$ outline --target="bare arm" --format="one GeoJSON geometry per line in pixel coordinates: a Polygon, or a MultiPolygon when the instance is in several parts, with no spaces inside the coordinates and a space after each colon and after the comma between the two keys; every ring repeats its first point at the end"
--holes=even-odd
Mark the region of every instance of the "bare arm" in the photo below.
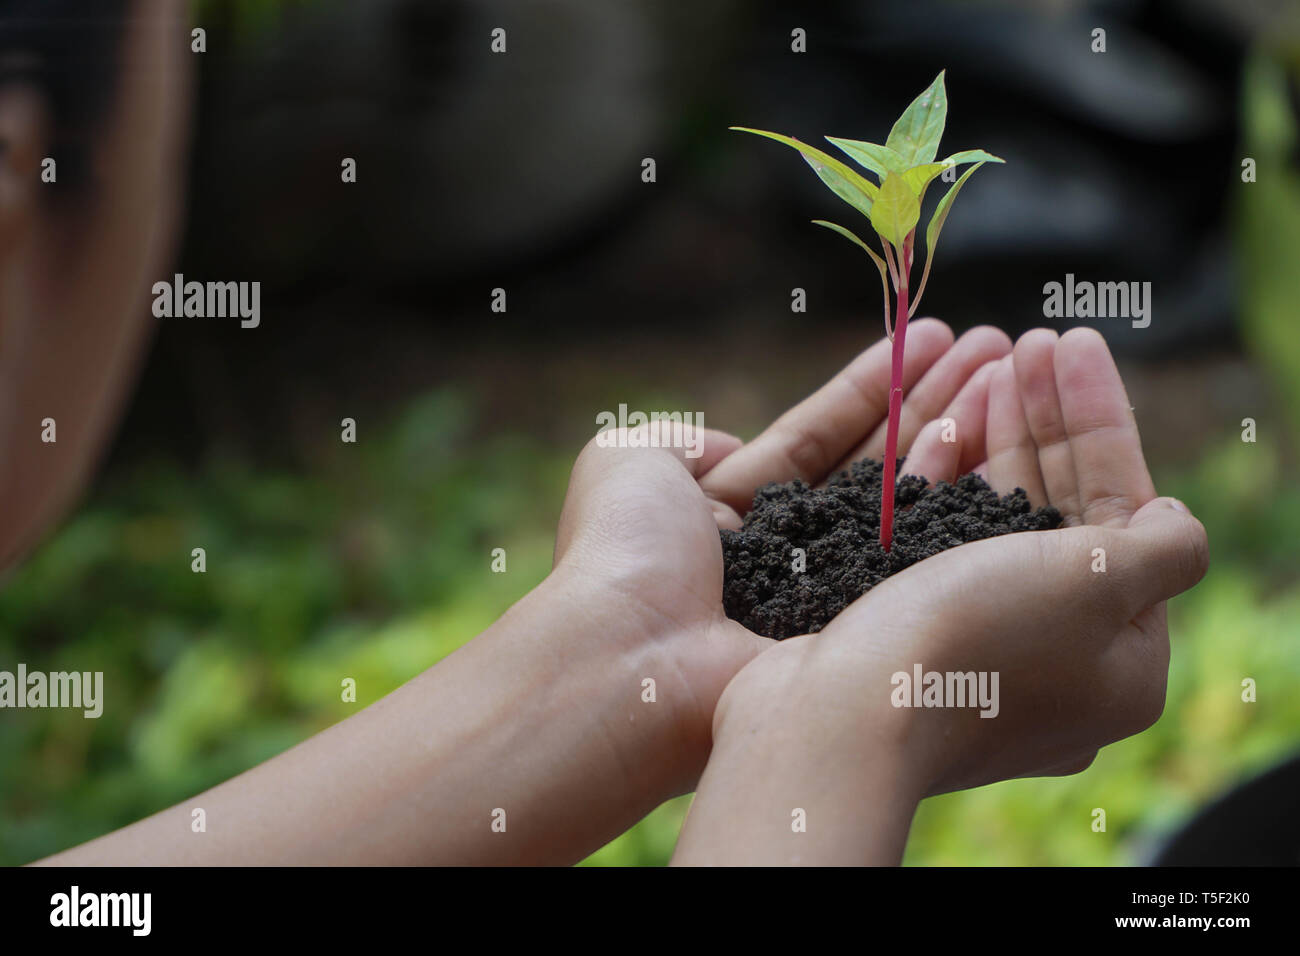
{"type": "Polygon", "coordinates": [[[653,651],[612,636],[621,608],[592,600],[582,585],[559,570],[477,639],[370,707],[228,782],[121,830],[41,861],[51,865],[419,864],[572,863],[589,854],[675,792],[688,789],[703,757],[679,740],[674,707],[645,707],[639,701],[639,674],[657,669],[653,651]],[[200,807],[206,813],[206,832],[192,832],[192,811],[200,807]]]}

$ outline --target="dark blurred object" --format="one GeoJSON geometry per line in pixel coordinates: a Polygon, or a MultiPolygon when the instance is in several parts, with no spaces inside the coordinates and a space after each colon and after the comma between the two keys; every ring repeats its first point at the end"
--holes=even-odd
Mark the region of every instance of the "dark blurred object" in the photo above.
{"type": "MultiPolygon", "coordinates": [[[[297,0],[248,19],[248,4],[211,0],[198,7],[210,50],[202,56],[188,235],[179,270],[194,278],[262,281],[264,321],[254,337],[210,325],[165,321],[141,398],[161,417],[139,423],[147,432],[202,435],[236,429],[313,394],[367,395],[396,387],[392,369],[425,354],[449,361],[487,349],[602,338],[617,346],[650,328],[722,351],[739,340],[815,333],[819,323],[861,323],[863,344],[882,333],[877,278],[865,256],[807,221],[853,217],[789,151],[726,131],[730,123],[768,128],[816,141],[824,134],[883,140],[893,116],[944,67],[952,106],[944,150],[979,144],[1009,160],[976,176],[950,216],[924,307],[960,328],[987,321],[1014,333],[1051,322],[1043,316],[1043,283],[1065,279],[1152,282],[1152,325],[1136,331],[1126,319],[1092,319],[1118,352],[1159,355],[1235,344],[1229,201],[1240,181],[1238,84],[1251,30],[1266,22],[1208,1],[1114,0],[1107,2],[796,2],[535,0],[297,0]],[[793,287],[807,289],[808,314],[789,311],[793,287]],[[494,287],[508,290],[508,313],[487,309],[494,287]],[[358,183],[339,181],[344,156],[358,160],[358,183]],[[495,27],[507,30],[507,53],[489,50],[495,27]],[[791,52],[793,28],[807,30],[807,53],[791,52]],[[1107,52],[1090,51],[1095,27],[1107,30],[1107,52]],[[645,157],[657,162],[657,182],[640,179],[645,157]]],[[[435,382],[446,367],[431,360],[423,378],[435,382]]]]}
{"type": "MultiPolygon", "coordinates": [[[[345,272],[351,281],[427,288],[534,263],[589,232],[594,223],[630,198],[644,155],[664,155],[681,136],[671,125],[696,93],[678,42],[685,39],[686,57],[700,40],[689,31],[679,37],[652,0],[614,4],[576,0],[374,0],[366,3],[300,2],[265,32],[206,60],[192,234],[197,252],[281,279],[315,283],[345,272]],[[339,173],[343,156],[358,160],[358,188],[342,188],[339,173]],[[506,30],[506,52],[491,52],[492,30],[506,30]]],[[[214,51],[236,41],[238,24],[215,19],[230,6],[213,3],[214,51]]],[[[711,2],[692,4],[688,24],[711,25],[711,2]]]]}
{"type": "Polygon", "coordinates": [[[1168,843],[1153,863],[1159,866],[1300,866],[1300,820],[1295,813],[1300,801],[1300,755],[1221,797],[1200,813],[1168,843]]]}
{"type": "MultiPolygon", "coordinates": [[[[949,224],[929,307],[962,321],[992,321],[1013,329],[1042,323],[1042,284],[1071,272],[1082,278],[1152,281],[1157,318],[1140,336],[1111,321],[1117,344],[1160,349],[1193,343],[1226,329],[1232,309],[1223,214],[1236,134],[1236,92],[1245,38],[1210,7],[1167,2],[1064,4],[834,2],[820,5],[704,3],[672,16],[653,2],[380,0],[369,4],[309,2],[227,56],[228,39],[213,39],[205,71],[192,230],[194,255],[309,296],[323,282],[371,283],[425,295],[467,280],[514,286],[531,278],[567,304],[563,325],[581,326],[612,298],[628,321],[712,314],[749,290],[775,296],[774,282],[811,268],[851,275],[862,265],[803,226],[830,205],[793,159],[726,133],[731,121],[781,130],[813,140],[825,133],[875,139],[940,68],[948,68],[952,113],[945,147],[984,142],[1010,162],[971,186],[949,224]],[[344,155],[359,159],[359,188],[341,189],[338,173],[344,155]],[[645,155],[659,163],[659,182],[649,187],[638,176],[645,155]],[[489,53],[490,32],[507,29],[508,52],[489,53]],[[790,52],[790,30],[807,30],[808,53],[790,52]],[[1107,52],[1090,51],[1093,27],[1107,29],[1107,52]]],[[[827,294],[857,306],[869,291],[844,280],[827,283],[827,294]]]]}
{"type": "Polygon", "coordinates": [[[763,110],[746,123],[808,135],[882,136],[894,112],[946,66],[951,115],[943,152],[979,143],[1008,160],[1007,167],[988,170],[966,190],[948,223],[926,310],[963,322],[991,322],[1013,333],[1044,323],[1042,285],[1074,273],[1079,279],[1152,282],[1155,306],[1152,327],[1138,331],[1120,319],[1096,320],[1115,349],[1165,354],[1222,337],[1230,325],[1233,304],[1225,200],[1235,164],[1236,92],[1245,37],[1187,4],[1154,2],[1070,3],[960,3],[924,0],[908,4],[833,4],[814,31],[832,50],[808,64],[791,57],[772,59],[777,69],[756,71],[763,110]],[[1093,29],[1105,29],[1106,52],[1092,52],[1093,29]]]}

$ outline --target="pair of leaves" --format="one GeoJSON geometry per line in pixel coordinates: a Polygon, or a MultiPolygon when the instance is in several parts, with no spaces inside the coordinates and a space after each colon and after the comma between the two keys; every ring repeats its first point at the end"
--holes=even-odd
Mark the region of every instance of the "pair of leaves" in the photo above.
{"type": "Polygon", "coordinates": [[[884,145],[860,141],[826,137],[861,165],[875,173],[884,180],[890,172],[902,174],[915,167],[930,164],[934,161],[946,122],[947,102],[944,74],[942,70],[931,85],[914,100],[895,123],[884,145]]]}
{"type": "MultiPolygon", "coordinates": [[[[878,234],[898,250],[900,269],[906,237],[919,222],[920,199],[909,190],[901,177],[891,174],[886,177],[872,210],[871,221],[878,234]]],[[[980,160],[964,172],[941,198],[932,215],[926,231],[926,258],[920,282],[908,313],[909,317],[915,313],[928,282],[939,235],[948,217],[954,200],[966,182],[985,162],[980,160]]],[[[888,267],[884,260],[860,238],[847,228],[822,220],[813,220],[815,224],[827,227],[849,239],[866,251],[878,268],[884,288],[886,328],[892,330],[889,306],[888,267]]],[[[895,275],[895,289],[906,283],[906,276],[895,275]]]]}
{"type": "Polygon", "coordinates": [[[936,242],[956,196],[969,177],[986,162],[1003,163],[1002,159],[979,149],[960,151],[938,162],[934,161],[946,123],[947,97],[942,71],[927,89],[917,96],[895,123],[884,145],[827,136],[827,140],[880,180],[879,187],[837,159],[792,137],[744,127],[731,128],[764,136],[797,149],[826,185],[867,217],[883,242],[897,249],[897,266],[892,259],[889,264],[848,228],[822,220],[813,221],[848,238],[869,254],[880,272],[885,290],[886,321],[889,325],[889,277],[892,273],[896,289],[906,284],[907,276],[902,273],[905,247],[919,222],[922,201],[929,184],[947,169],[961,164],[974,163],[942,197],[926,230],[927,255],[921,283],[912,306],[913,313],[927,282],[936,242]]]}

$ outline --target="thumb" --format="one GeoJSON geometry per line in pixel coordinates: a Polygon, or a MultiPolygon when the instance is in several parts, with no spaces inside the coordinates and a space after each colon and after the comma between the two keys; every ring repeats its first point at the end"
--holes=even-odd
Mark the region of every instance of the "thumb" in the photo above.
{"type": "Polygon", "coordinates": [[[697,425],[678,422],[655,420],[645,424],[602,431],[590,440],[575,464],[575,472],[592,465],[599,472],[631,462],[639,468],[644,461],[644,456],[639,456],[638,451],[662,452],[684,465],[691,477],[698,480],[722,460],[741,447],[744,442],[729,433],[697,425]]]}
{"type": "Polygon", "coordinates": [[[1191,588],[1205,576],[1209,562],[1208,540],[1204,525],[1194,517],[1183,503],[1174,498],[1162,497],[1148,502],[1133,514],[1126,529],[1118,533],[1129,556],[1124,565],[1133,571],[1125,576],[1124,590],[1130,610],[1134,614],[1191,588]]]}
{"type": "Polygon", "coordinates": [[[555,559],[565,554],[575,534],[595,516],[609,517],[625,512],[631,504],[649,500],[679,506],[694,496],[708,510],[697,479],[742,445],[740,438],[713,429],[657,422],[647,425],[601,431],[587,443],[573,465],[557,532],[555,559]]]}

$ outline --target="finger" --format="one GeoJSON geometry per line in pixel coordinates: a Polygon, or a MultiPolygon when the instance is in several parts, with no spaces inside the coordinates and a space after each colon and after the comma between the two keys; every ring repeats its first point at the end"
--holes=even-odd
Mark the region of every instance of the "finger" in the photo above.
{"type": "Polygon", "coordinates": [[[972,470],[986,458],[986,428],[988,413],[989,389],[998,361],[988,361],[976,372],[944,411],[940,420],[951,419],[955,428],[960,454],[954,475],[959,476],[972,470]]]}
{"type": "Polygon", "coordinates": [[[1120,376],[1103,337],[1095,329],[1079,327],[1064,334],[1057,345],[1054,364],[1064,426],[1069,439],[1083,521],[1090,525],[1125,527],[1136,510],[1155,497],[1155,490],[1145,462],[1136,422],[1120,376]]]}
{"type": "MultiPolygon", "coordinates": [[[[593,437],[578,456],[571,473],[558,531],[555,552],[557,558],[565,553],[572,536],[585,514],[597,513],[606,508],[617,511],[626,491],[629,475],[634,474],[642,482],[649,476],[681,493],[692,492],[702,500],[696,478],[706,474],[742,445],[740,439],[721,431],[674,423],[656,422],[642,426],[606,430],[593,437]]],[[[713,502],[707,503],[718,526],[739,527],[739,520],[728,515],[713,502]]]]}
{"type": "Polygon", "coordinates": [[[714,428],[703,428],[674,421],[655,420],[632,428],[611,428],[597,434],[582,451],[572,469],[576,477],[585,463],[592,467],[605,467],[638,451],[658,451],[682,464],[693,479],[700,479],[744,445],[740,438],[714,428]]]}
{"type": "Polygon", "coordinates": [[[1119,585],[1127,616],[1132,617],[1191,588],[1205,576],[1209,561],[1208,540],[1204,526],[1176,498],[1156,498],[1139,508],[1123,531],[1118,531],[1107,556],[1107,572],[1119,585]]]}
{"type": "Polygon", "coordinates": [[[684,441],[680,444],[670,444],[670,451],[677,449],[681,451],[681,460],[693,477],[699,480],[730,455],[743,447],[743,442],[739,437],[720,430],[682,426],[684,441]],[[694,448],[699,454],[692,454],[694,448]]]}
{"type": "Polygon", "coordinates": [[[903,463],[902,474],[924,477],[931,485],[942,481],[953,482],[956,478],[961,446],[959,437],[952,441],[945,441],[945,427],[942,420],[936,419],[922,429],[903,463]]]}
{"type": "Polygon", "coordinates": [[[1110,739],[1118,739],[1142,732],[1157,722],[1162,715],[1166,704],[1171,650],[1166,618],[1167,602],[1161,601],[1136,614],[1105,654],[1104,664],[1110,675],[1105,681],[1126,704],[1116,714],[1124,716],[1110,739]]]}
{"type": "Polygon", "coordinates": [[[1008,494],[1018,487],[1024,489],[1032,506],[1039,507],[1047,504],[1048,498],[1039,464],[1038,448],[1034,441],[1021,400],[1013,357],[1009,356],[998,363],[992,374],[988,394],[988,406],[985,436],[987,455],[987,479],[992,487],[1001,494],[1008,494]]]}
{"type": "Polygon", "coordinates": [[[1098,755],[1098,750],[1090,748],[1081,754],[1063,761],[1054,763],[1037,770],[1021,775],[1023,777],[1039,777],[1068,776],[1080,773],[1088,769],[1093,763],[1098,755]]]}
{"type": "Polygon", "coordinates": [[[1034,329],[1022,336],[1013,350],[1013,360],[1022,406],[1037,452],[1039,467],[1047,500],[1061,512],[1064,526],[1078,525],[1083,521],[1071,449],[1058,396],[1054,360],[1058,337],[1054,330],[1034,329]]]}
{"type": "MultiPolygon", "coordinates": [[[[1000,330],[987,325],[969,330],[927,371],[914,388],[906,385],[899,423],[899,454],[907,454],[915,438],[927,423],[939,416],[980,367],[990,361],[999,359],[1011,351],[1011,340],[1000,330]]],[[[864,442],[857,446],[834,470],[839,470],[862,458],[883,458],[887,432],[886,422],[881,422],[864,442]]],[[[911,341],[909,328],[909,352],[911,341]]]]}
{"type": "MultiPolygon", "coordinates": [[[[886,416],[888,405],[891,342],[881,339],[815,393],[785,413],[755,439],[726,458],[706,475],[701,484],[710,497],[723,502],[742,514],[748,511],[756,489],[769,482],[784,482],[799,478],[815,486],[886,416]]],[[[952,346],[953,334],[943,322],[927,318],[910,327],[904,367],[904,382],[915,382],[952,346]]]]}
{"type": "Polygon", "coordinates": [[[1140,611],[1132,618],[1130,623],[1149,640],[1162,640],[1167,644],[1168,640],[1167,617],[1167,601],[1162,601],[1140,611]]]}
{"type": "Polygon", "coordinates": [[[999,362],[986,362],[970,379],[939,417],[923,428],[909,449],[904,464],[904,473],[924,476],[931,482],[952,481],[975,466],[983,456],[990,380],[999,362]]]}
{"type": "Polygon", "coordinates": [[[709,502],[715,523],[720,529],[740,531],[743,525],[743,519],[732,507],[709,498],[709,502]]]}

